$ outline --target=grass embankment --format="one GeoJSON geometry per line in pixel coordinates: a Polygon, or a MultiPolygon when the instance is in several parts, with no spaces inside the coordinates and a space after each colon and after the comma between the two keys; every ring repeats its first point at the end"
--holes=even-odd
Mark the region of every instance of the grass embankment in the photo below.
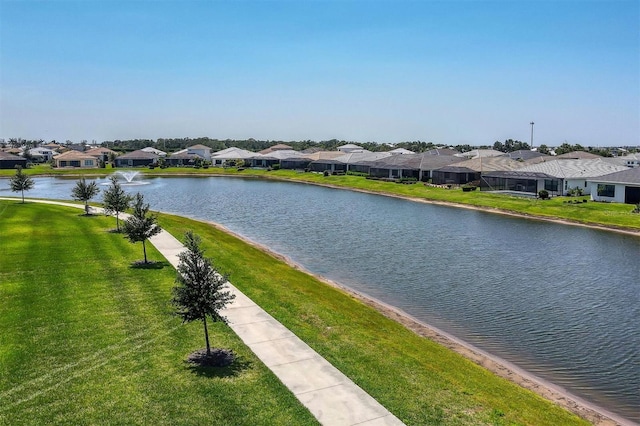
{"type": "MultiPolygon", "coordinates": [[[[81,216],[81,211],[63,207],[0,201],[0,236],[3,257],[0,266],[0,399],[0,422],[8,424],[80,423],[251,424],[312,424],[312,417],[227,327],[219,325],[212,327],[214,345],[233,348],[240,356],[234,367],[219,372],[191,370],[183,361],[187,354],[204,345],[200,324],[181,325],[170,314],[168,303],[175,272],[168,264],[160,269],[136,269],[130,264],[141,257],[140,247],[129,243],[120,235],[107,232],[113,225],[113,218],[81,216]]],[[[356,299],[211,226],[174,216],[161,215],[159,223],[177,237],[190,228],[203,237],[208,253],[223,272],[229,272],[233,283],[409,425],[445,424],[462,425],[535,425],[582,424],[586,422],[532,393],[494,375],[458,355],[410,331],[356,299]]],[[[149,257],[160,260],[159,252],[150,247],[149,257]]]]}
{"type": "MultiPolygon", "coordinates": [[[[56,206],[0,201],[0,424],[12,425],[25,424],[215,424],[222,425],[317,424],[314,418],[279,381],[227,327],[217,324],[209,328],[212,345],[231,348],[239,355],[234,366],[216,371],[192,369],[184,360],[188,353],[205,346],[201,324],[181,325],[180,320],[170,315],[170,289],[174,285],[175,271],[167,262],[158,269],[133,268],[131,263],[142,258],[142,246],[129,244],[122,235],[108,232],[115,225],[114,218],[81,216],[81,210],[56,206]]],[[[152,247],[148,247],[150,258],[159,260],[162,256],[152,247]]]]}
{"type": "MultiPolygon", "coordinates": [[[[428,187],[420,183],[408,185],[372,180],[368,180],[363,177],[346,175],[325,177],[318,173],[304,173],[288,170],[267,171],[263,169],[246,169],[238,172],[235,168],[219,168],[199,169],[174,167],[165,169],[157,169],[139,168],[135,170],[149,176],[193,175],[198,176],[217,175],[254,177],[281,180],[289,180],[340,187],[413,198],[428,201],[446,202],[472,206],[488,210],[495,210],[550,219],[559,219],[586,224],[640,231],[640,215],[631,213],[633,207],[625,204],[611,203],[566,203],[570,201],[588,199],[590,197],[555,197],[550,200],[539,200],[478,191],[464,192],[459,189],[450,189],[428,187]]],[[[48,166],[37,166],[24,171],[30,175],[68,175],[105,176],[113,173],[115,169],[85,169],[79,170],[55,169],[48,166]]],[[[0,170],[0,176],[12,176],[16,171],[8,170],[0,170]]]]}

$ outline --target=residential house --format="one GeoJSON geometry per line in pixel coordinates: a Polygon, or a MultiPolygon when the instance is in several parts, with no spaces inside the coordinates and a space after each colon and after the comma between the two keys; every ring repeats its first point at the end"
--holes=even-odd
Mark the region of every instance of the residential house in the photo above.
{"type": "Polygon", "coordinates": [[[473,182],[478,182],[483,174],[490,172],[515,170],[523,166],[522,163],[507,157],[501,156],[492,156],[484,157],[480,156],[475,158],[448,165],[436,170],[432,170],[432,183],[437,184],[460,185],[473,182]]]}
{"type": "Polygon", "coordinates": [[[56,153],[52,150],[48,148],[42,147],[37,147],[29,150],[28,152],[36,162],[46,162],[51,161],[56,153]]]}
{"type": "Polygon", "coordinates": [[[211,148],[207,146],[200,144],[198,144],[187,148],[187,154],[190,155],[196,155],[204,159],[205,160],[210,161],[211,159],[211,148]]]}
{"type": "Polygon", "coordinates": [[[75,168],[98,168],[98,159],[95,157],[79,151],[70,150],[61,154],[57,155],[54,159],[57,168],[62,168],[72,167],[75,168]]]}
{"type": "Polygon", "coordinates": [[[606,161],[601,157],[590,159],[566,159],[547,161],[536,164],[529,164],[507,173],[503,171],[494,171],[483,174],[480,186],[482,190],[503,190],[525,192],[537,194],[541,190],[546,190],[552,195],[566,195],[572,190],[581,190],[585,195],[590,193],[590,187],[587,182],[588,178],[593,178],[619,171],[626,170],[626,166],[617,165],[606,161]]]}
{"type": "Polygon", "coordinates": [[[504,152],[499,151],[491,149],[475,149],[470,151],[462,153],[458,153],[452,154],[460,157],[470,159],[503,156],[504,152]]]}
{"type": "Polygon", "coordinates": [[[93,156],[104,163],[109,161],[110,156],[117,156],[116,152],[110,149],[103,147],[95,147],[85,151],[85,154],[93,156]]]}
{"type": "Polygon", "coordinates": [[[141,150],[141,151],[149,153],[152,153],[159,157],[163,157],[163,158],[167,156],[167,153],[165,152],[152,147],[146,147],[142,149],[141,150]]]}
{"type": "Polygon", "coordinates": [[[256,156],[256,153],[235,147],[231,147],[211,154],[211,161],[214,166],[223,166],[226,164],[231,162],[235,164],[236,160],[242,160],[249,159],[256,156]]]}
{"type": "Polygon", "coordinates": [[[27,160],[23,157],[19,156],[6,152],[0,151],[0,169],[13,169],[19,166],[26,169],[27,160]]]}
{"type": "Polygon", "coordinates": [[[394,149],[389,151],[389,152],[394,155],[403,154],[415,154],[414,152],[403,148],[398,148],[394,149]]]}
{"type": "Polygon", "coordinates": [[[157,164],[160,157],[159,155],[152,151],[145,151],[146,148],[141,150],[137,150],[120,156],[116,158],[115,163],[116,167],[144,167],[157,164]]]}
{"type": "Polygon", "coordinates": [[[337,147],[337,150],[344,153],[361,152],[369,152],[360,146],[353,144],[346,144],[341,146],[337,147]]]}
{"type": "Polygon", "coordinates": [[[258,152],[258,154],[260,154],[265,155],[275,151],[288,150],[292,150],[294,149],[290,146],[285,144],[277,144],[258,152]]]}
{"type": "Polygon", "coordinates": [[[197,154],[188,153],[187,150],[182,150],[182,151],[174,153],[166,157],[166,163],[171,166],[194,166],[198,159],[205,161],[204,157],[197,154]]]}
{"type": "Polygon", "coordinates": [[[594,178],[587,179],[590,186],[591,199],[595,201],[614,202],[620,203],[635,204],[640,203],[640,167],[636,167],[594,178]]]}

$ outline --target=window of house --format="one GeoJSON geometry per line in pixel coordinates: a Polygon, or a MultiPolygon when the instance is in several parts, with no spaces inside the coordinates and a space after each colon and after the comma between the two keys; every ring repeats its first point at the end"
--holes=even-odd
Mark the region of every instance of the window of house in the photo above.
{"type": "Polygon", "coordinates": [[[93,164],[93,160],[84,160],[84,165],[87,166],[92,166],[93,164]]]}
{"type": "Polygon", "coordinates": [[[544,182],[544,189],[548,191],[553,191],[557,192],[559,189],[559,180],[551,179],[545,179],[544,182]]]}
{"type": "Polygon", "coordinates": [[[615,197],[615,185],[599,184],[598,183],[597,190],[597,194],[598,196],[607,197],[615,197]]]}

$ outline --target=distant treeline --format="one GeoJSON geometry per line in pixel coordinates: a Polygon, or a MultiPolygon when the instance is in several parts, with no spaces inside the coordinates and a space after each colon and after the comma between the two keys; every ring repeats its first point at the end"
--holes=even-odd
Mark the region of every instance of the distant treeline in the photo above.
{"type": "MultiPolygon", "coordinates": [[[[403,148],[418,153],[427,151],[436,148],[452,148],[460,152],[466,152],[476,149],[492,149],[504,152],[509,152],[532,149],[528,143],[512,139],[508,139],[503,142],[497,141],[490,145],[473,146],[468,144],[449,146],[432,142],[414,141],[409,141],[392,144],[372,142],[356,142],[334,139],[323,141],[313,141],[309,140],[297,141],[259,140],[252,139],[240,140],[228,139],[222,140],[205,137],[198,138],[176,138],[170,139],[160,138],[156,140],[148,139],[118,140],[101,142],[99,145],[121,152],[128,152],[137,150],[147,147],[152,147],[170,153],[195,145],[200,144],[211,147],[214,152],[228,148],[235,147],[255,152],[263,150],[277,144],[285,144],[291,146],[293,150],[301,151],[312,148],[331,151],[342,145],[354,143],[372,152],[381,152],[399,148],[403,148]]],[[[573,145],[565,142],[553,148],[543,144],[536,147],[539,152],[547,154],[552,150],[558,155],[574,151],[584,151],[607,157],[621,154],[616,147],[584,147],[579,144],[573,145]]],[[[32,148],[56,141],[30,140],[19,138],[0,139],[0,148],[32,148]]],[[[99,144],[94,139],[90,144],[86,139],[78,144],[68,140],[64,142],[56,142],[62,145],[88,148],[99,144]]],[[[639,147],[623,146],[625,150],[631,153],[639,151],[639,147]]]]}

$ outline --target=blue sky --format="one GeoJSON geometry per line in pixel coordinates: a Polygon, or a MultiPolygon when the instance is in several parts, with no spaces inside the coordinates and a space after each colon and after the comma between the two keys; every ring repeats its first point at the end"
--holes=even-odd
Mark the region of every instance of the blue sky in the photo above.
{"type": "Polygon", "coordinates": [[[417,140],[448,144],[489,144],[511,138],[530,142],[531,120],[535,122],[534,144],[558,145],[565,142],[587,146],[632,145],[640,144],[640,4],[639,0],[489,1],[99,1],[18,1],[0,0],[0,138],[16,137],[65,141],[207,136],[220,139],[305,140],[341,139],[359,142],[394,142],[417,140]]]}

